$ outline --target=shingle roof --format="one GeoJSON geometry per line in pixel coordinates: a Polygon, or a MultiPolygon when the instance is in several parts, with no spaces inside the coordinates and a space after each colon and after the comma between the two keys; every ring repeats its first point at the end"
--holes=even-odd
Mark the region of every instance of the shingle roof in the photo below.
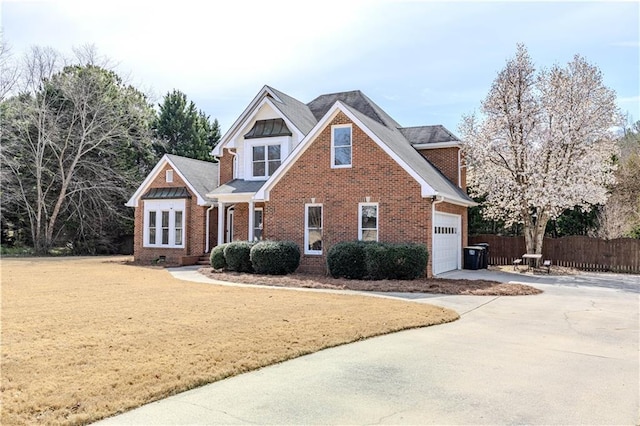
{"type": "Polygon", "coordinates": [[[307,104],[317,121],[321,119],[334,104],[336,101],[340,101],[370,118],[383,125],[389,127],[401,127],[398,123],[370,99],[359,90],[342,92],[321,95],[307,104]]]}
{"type": "Polygon", "coordinates": [[[265,181],[251,181],[239,179],[235,179],[229,182],[228,182],[213,190],[209,194],[210,196],[229,194],[252,193],[256,192],[264,185],[265,181]]]}
{"type": "Polygon", "coordinates": [[[300,130],[305,136],[314,127],[317,122],[317,120],[307,105],[292,97],[269,86],[265,86],[270,90],[283,102],[279,102],[274,99],[274,105],[300,130]]]}
{"type": "Polygon", "coordinates": [[[346,105],[350,112],[354,114],[361,121],[384,143],[439,194],[451,199],[467,203],[472,201],[467,194],[449,180],[434,166],[416,150],[412,146],[398,129],[384,126],[380,123],[348,105],[346,105]]]}
{"type": "Polygon", "coordinates": [[[441,125],[431,125],[429,126],[403,127],[399,128],[400,131],[411,144],[425,144],[430,143],[453,142],[460,142],[460,140],[452,133],[443,126],[441,125]]]}
{"type": "Polygon", "coordinates": [[[205,198],[206,194],[218,186],[218,163],[215,163],[199,160],[183,157],[171,154],[166,154],[167,158],[171,161],[182,175],[201,197],[205,198]]]}

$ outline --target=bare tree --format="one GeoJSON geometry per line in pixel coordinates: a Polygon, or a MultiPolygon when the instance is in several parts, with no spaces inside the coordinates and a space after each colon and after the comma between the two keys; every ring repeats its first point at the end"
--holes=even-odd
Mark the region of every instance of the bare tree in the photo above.
{"type": "Polygon", "coordinates": [[[65,225],[73,224],[75,232],[85,232],[89,218],[101,217],[107,222],[119,213],[117,206],[123,203],[134,182],[139,180],[139,164],[150,151],[149,125],[152,111],[144,96],[131,87],[124,85],[116,74],[94,65],[80,66],[68,66],[58,71],[61,57],[50,49],[34,48],[25,60],[25,84],[31,90],[7,101],[2,111],[5,127],[2,136],[1,158],[8,184],[2,198],[18,201],[28,216],[35,250],[39,253],[46,253],[64,227],[61,223],[61,216],[65,225]]]}
{"type": "Polygon", "coordinates": [[[19,77],[18,66],[14,59],[9,46],[4,40],[0,33],[0,102],[5,99],[5,98],[15,87],[19,77]]]}
{"type": "Polygon", "coordinates": [[[605,203],[607,189],[614,181],[612,158],[616,151],[615,141],[609,129],[620,123],[620,115],[615,104],[615,93],[603,85],[601,72],[578,55],[565,67],[559,66],[537,73],[525,47],[519,45],[515,56],[498,75],[481,109],[483,115],[480,120],[474,115],[464,117],[461,129],[470,165],[470,187],[475,188],[475,195],[486,197],[485,216],[494,219],[503,219],[507,226],[517,223],[523,223],[527,252],[542,253],[542,243],[547,222],[562,213],[564,209],[605,203]]]}

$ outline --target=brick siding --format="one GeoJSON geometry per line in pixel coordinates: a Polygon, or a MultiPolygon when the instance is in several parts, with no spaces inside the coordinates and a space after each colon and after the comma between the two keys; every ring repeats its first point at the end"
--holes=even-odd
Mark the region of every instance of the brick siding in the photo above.
{"type": "Polygon", "coordinates": [[[453,147],[448,148],[425,149],[417,151],[428,160],[446,176],[450,181],[464,189],[466,189],[466,168],[463,167],[460,172],[461,178],[459,183],[458,166],[458,150],[461,148],[453,147]]]}
{"type": "Polygon", "coordinates": [[[296,162],[272,189],[265,211],[265,235],[272,239],[295,241],[304,250],[304,226],[305,204],[314,201],[323,204],[323,256],[303,255],[300,270],[310,272],[326,272],[325,255],[328,249],[337,242],[354,240],[358,239],[358,203],[366,202],[366,197],[371,197],[370,202],[379,202],[379,241],[390,242],[412,242],[426,244],[431,253],[431,200],[422,198],[420,185],[357,126],[352,126],[352,168],[332,169],[330,164],[331,154],[331,125],[351,123],[344,114],[339,113],[334,119],[318,136],[296,162]]]}
{"type": "MultiPolygon", "coordinates": [[[[177,248],[143,247],[144,217],[144,206],[145,200],[139,200],[138,205],[135,210],[134,260],[143,263],[150,263],[161,256],[165,256],[167,264],[179,264],[182,256],[195,255],[200,255],[204,253],[206,248],[206,217],[208,206],[198,206],[196,194],[191,194],[192,198],[185,201],[185,248],[177,248]]],[[[168,163],[158,174],[148,188],[169,187],[188,187],[174,170],[173,181],[169,183],[165,181],[166,170],[172,169],[168,163]]],[[[215,244],[217,232],[217,208],[214,208],[210,214],[210,248],[215,244]]]]}

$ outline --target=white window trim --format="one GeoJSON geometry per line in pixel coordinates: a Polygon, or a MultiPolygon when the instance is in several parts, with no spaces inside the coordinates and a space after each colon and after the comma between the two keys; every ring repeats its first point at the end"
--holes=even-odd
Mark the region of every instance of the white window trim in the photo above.
{"type": "Polygon", "coordinates": [[[324,228],[324,211],[323,204],[319,203],[311,203],[305,204],[304,215],[305,215],[304,222],[304,254],[311,255],[323,255],[323,249],[319,250],[309,250],[309,234],[308,219],[309,215],[308,212],[310,207],[321,207],[321,226],[320,228],[322,236],[322,246],[324,249],[324,233],[322,232],[324,228]]]}
{"type": "Polygon", "coordinates": [[[167,183],[171,183],[173,182],[174,174],[172,169],[168,169],[165,173],[165,180],[167,183]]]}
{"type": "Polygon", "coordinates": [[[185,200],[145,200],[144,205],[143,232],[143,247],[152,248],[185,248],[186,236],[185,232],[186,226],[186,205],[185,200]],[[169,244],[162,244],[162,211],[169,211],[169,244]],[[182,244],[175,244],[175,211],[182,211],[182,219],[180,228],[182,229],[182,244]],[[150,244],[149,239],[149,212],[156,211],[156,221],[155,225],[156,231],[156,244],[150,244]]]}
{"type": "MultiPolygon", "coordinates": [[[[271,175],[261,176],[253,176],[253,147],[265,146],[265,156],[268,156],[268,146],[273,146],[280,145],[280,168],[283,165],[285,160],[288,155],[288,149],[289,145],[288,141],[291,137],[286,136],[282,137],[260,138],[245,140],[244,149],[244,180],[267,180],[271,175]]],[[[268,173],[268,163],[265,169],[265,174],[268,173]]],[[[238,178],[242,178],[239,174],[238,178]]]]}
{"type": "MultiPolygon", "coordinates": [[[[379,218],[380,216],[379,203],[373,202],[367,202],[363,203],[358,203],[358,240],[363,240],[363,236],[362,219],[363,207],[368,206],[376,206],[376,229],[375,227],[376,235],[376,241],[379,241],[379,233],[380,235],[379,226],[379,218]]],[[[371,230],[371,228],[366,228],[366,230],[371,230]]]]}
{"type": "Polygon", "coordinates": [[[331,168],[351,168],[353,163],[353,133],[351,124],[342,124],[338,125],[332,125],[331,128],[331,168]],[[350,163],[347,165],[335,165],[335,151],[336,147],[334,143],[334,128],[350,128],[350,142],[351,142],[349,146],[350,150],[350,163]]]}
{"type": "Polygon", "coordinates": [[[253,233],[252,237],[253,241],[260,241],[264,239],[264,211],[263,207],[255,207],[253,214],[255,218],[255,212],[260,211],[262,215],[262,226],[260,227],[255,223],[255,219],[254,218],[253,229],[253,233]],[[260,239],[256,239],[255,230],[259,228],[262,232],[261,233],[261,237],[260,239]]]}

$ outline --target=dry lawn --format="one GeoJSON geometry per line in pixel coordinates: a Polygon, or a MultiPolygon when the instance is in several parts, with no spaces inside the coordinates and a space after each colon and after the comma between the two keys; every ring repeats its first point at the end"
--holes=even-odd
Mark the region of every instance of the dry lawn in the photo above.
{"type": "Polygon", "coordinates": [[[218,286],[176,280],[164,269],[126,265],[123,258],[53,258],[5,259],[0,260],[1,275],[1,295],[1,424],[79,424],[91,422],[176,393],[230,376],[333,346],[403,329],[445,323],[459,318],[454,311],[429,305],[362,296],[218,286]]]}
{"type": "Polygon", "coordinates": [[[486,280],[442,279],[388,280],[360,280],[338,279],[327,276],[312,275],[296,273],[282,277],[258,275],[242,273],[216,271],[210,267],[204,267],[199,270],[203,275],[216,280],[240,283],[281,287],[283,286],[292,287],[381,292],[415,292],[457,295],[496,296],[517,296],[541,294],[542,290],[524,284],[508,283],[486,280]]]}

